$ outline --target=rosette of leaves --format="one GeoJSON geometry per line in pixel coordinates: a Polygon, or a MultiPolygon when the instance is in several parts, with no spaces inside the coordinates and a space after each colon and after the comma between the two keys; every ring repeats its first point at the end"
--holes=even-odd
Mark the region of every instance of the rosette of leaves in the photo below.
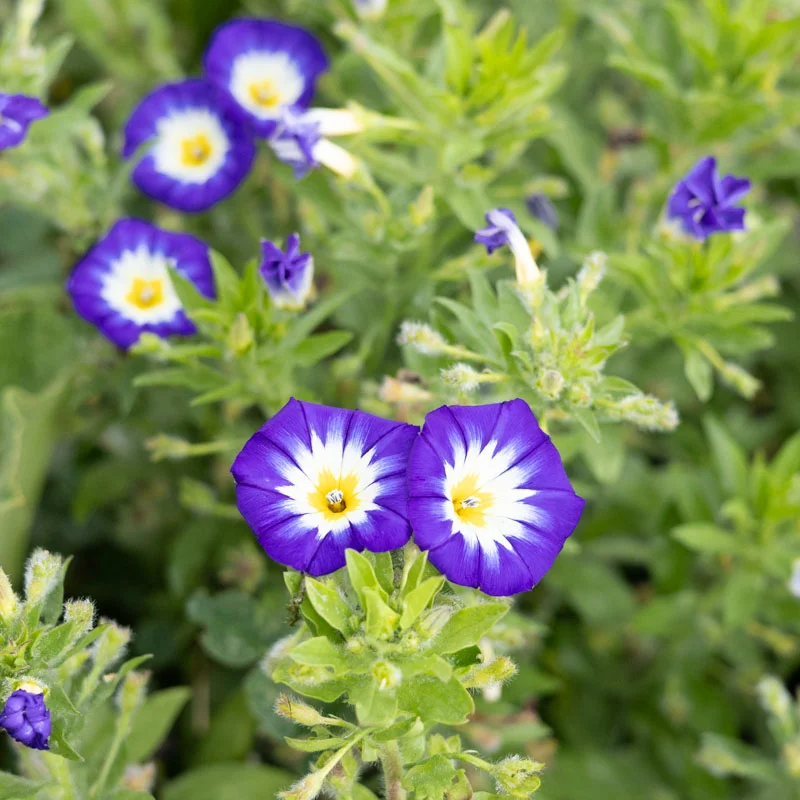
{"type": "Polygon", "coordinates": [[[495,797],[485,793],[474,795],[462,764],[470,764],[494,777],[507,796],[528,797],[538,788],[541,765],[522,759],[507,759],[495,765],[484,761],[472,751],[464,752],[458,735],[447,739],[435,734],[436,727],[464,724],[475,709],[470,690],[505,680],[516,671],[508,656],[499,656],[484,662],[478,644],[510,609],[505,602],[488,602],[477,595],[456,596],[447,591],[444,579],[428,566],[426,554],[409,545],[400,564],[390,553],[368,554],[347,551],[347,568],[317,580],[287,571],[286,581],[303,624],[298,631],[275,645],[261,665],[274,681],[289,688],[296,697],[281,696],[276,707],[279,714],[311,729],[310,737],[286,739],[292,747],[310,753],[319,753],[308,776],[283,796],[291,799],[312,798],[325,787],[338,798],[375,797],[359,780],[364,768],[376,761],[382,768],[387,799],[411,798],[435,800],[447,798],[495,797]],[[297,695],[350,709],[350,713],[324,714],[297,699],[297,695]]]}
{"type": "Polygon", "coordinates": [[[195,393],[191,405],[197,406],[224,401],[240,407],[259,405],[266,414],[274,413],[300,385],[300,373],[340,350],[352,339],[352,332],[336,330],[314,333],[320,324],[358,289],[354,286],[329,296],[302,313],[278,310],[271,303],[256,260],[251,261],[240,276],[227,260],[213,252],[211,258],[217,291],[217,300],[204,298],[190,282],[173,272],[172,280],[183,306],[200,332],[188,342],[174,344],[145,333],[133,350],[163,365],[141,375],[135,381],[136,386],[183,386],[195,393]]]}
{"type": "Polygon", "coordinates": [[[138,669],[150,656],[123,659],[131,632],[106,619],[94,625],[94,607],[90,600],[63,601],[64,576],[70,561],[37,549],[27,564],[24,597],[18,599],[4,573],[0,572],[0,678],[3,702],[16,688],[32,686],[42,693],[53,724],[47,751],[39,751],[15,744],[18,775],[0,771],[0,796],[23,799],[35,796],[43,800],[95,798],[99,800],[148,800],[157,769],[153,757],[189,697],[189,689],[178,687],[147,695],[148,673],[138,669]]]}

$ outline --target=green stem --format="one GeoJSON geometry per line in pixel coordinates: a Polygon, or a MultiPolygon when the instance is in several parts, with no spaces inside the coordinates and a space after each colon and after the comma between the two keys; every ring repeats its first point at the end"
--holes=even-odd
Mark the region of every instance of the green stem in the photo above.
{"type": "Polygon", "coordinates": [[[380,760],[384,775],[386,795],[386,800],[406,800],[407,793],[402,784],[403,772],[403,762],[399,747],[396,741],[391,741],[386,744],[380,755],[380,760]]]}
{"type": "Polygon", "coordinates": [[[77,800],[77,795],[70,771],[69,761],[61,756],[47,754],[45,757],[51,774],[57,780],[62,791],[62,800],[77,800]]]}
{"type": "Polygon", "coordinates": [[[130,719],[130,713],[120,717],[115,733],[98,777],[90,790],[89,797],[94,798],[104,790],[111,770],[118,755],[123,742],[128,732],[130,719]]]}

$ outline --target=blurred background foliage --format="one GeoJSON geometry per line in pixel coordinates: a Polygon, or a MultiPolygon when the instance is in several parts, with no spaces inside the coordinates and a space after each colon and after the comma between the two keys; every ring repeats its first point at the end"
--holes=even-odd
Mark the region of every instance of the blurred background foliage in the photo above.
{"type": "MultiPolygon", "coordinates": [[[[302,757],[282,742],[293,726],[271,713],[277,690],[258,665],[284,625],[281,572],[263,556],[234,507],[228,468],[242,442],[289,394],[416,420],[448,395],[434,366],[409,361],[394,339],[405,318],[444,320],[437,296],[471,305],[470,270],[496,280],[511,278],[508,263],[469,244],[487,208],[509,206],[539,249],[555,292],[594,249],[609,253],[608,276],[591,300],[599,323],[627,313],[626,348],[612,358],[613,373],[679,408],[682,423],[672,434],[651,434],[627,425],[603,425],[599,444],[580,425],[552,430],[579,490],[590,502],[574,541],[539,588],[520,599],[506,636],[490,644],[513,651],[521,672],[497,698],[479,699],[477,715],[459,734],[496,757],[520,748],[548,763],[540,796],[548,800],[701,800],[800,797],[800,726],[795,702],[762,680],[770,674],[792,694],[800,685],[800,602],[787,588],[792,560],[800,555],[799,222],[800,156],[800,6],[793,0],[511,0],[499,10],[494,0],[390,0],[382,20],[360,20],[347,0],[50,0],[31,40],[11,42],[13,3],[0,0],[4,40],[0,84],[23,74],[31,93],[46,92],[55,113],[32,130],[30,143],[0,159],[0,564],[18,576],[25,553],[35,544],[75,556],[67,587],[70,596],[92,595],[102,612],[135,629],[134,654],[153,653],[154,686],[190,685],[193,698],[158,756],[165,800],[267,797],[302,767],[302,757]],[[279,17],[314,29],[334,59],[316,100],[329,107],[348,103],[420,123],[407,133],[369,132],[347,144],[369,167],[370,180],[346,185],[319,171],[296,184],[289,169],[264,154],[242,189],[211,212],[186,218],[136,196],[119,155],[122,125],[136,102],[161,80],[199,73],[199,58],[215,25],[239,14],[279,17]],[[325,311],[298,323],[278,372],[267,372],[259,389],[231,359],[220,358],[222,374],[247,389],[202,398],[208,385],[155,379],[152,360],[119,354],[73,314],[62,288],[67,271],[86,247],[122,212],[199,235],[239,269],[258,255],[258,241],[300,231],[315,260],[325,311]],[[669,190],[699,157],[710,153],[755,184],[748,205],[749,234],[709,245],[683,285],[671,280],[687,254],[659,232],[659,216],[669,190]],[[424,374],[430,398],[400,403],[381,382],[410,368],[424,374]],[[524,211],[533,190],[549,194],[561,220],[556,232],[524,211]],[[735,361],[759,382],[744,392],[729,372],[735,361]],[[292,349],[315,330],[324,340],[298,353],[292,349]],[[746,275],[761,288],[732,301],[746,275]],[[730,282],[707,278],[723,262],[730,282]]],[[[240,294],[217,322],[226,331],[258,301],[240,294]]],[[[272,327],[258,343],[268,349],[288,336],[272,327]]],[[[191,371],[192,356],[160,354],[191,371]]]]}

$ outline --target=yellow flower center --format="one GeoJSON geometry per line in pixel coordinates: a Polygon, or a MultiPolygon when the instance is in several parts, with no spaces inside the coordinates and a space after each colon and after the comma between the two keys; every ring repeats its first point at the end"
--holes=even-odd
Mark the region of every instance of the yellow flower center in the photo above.
{"type": "Polygon", "coordinates": [[[358,482],[357,475],[335,476],[328,469],[319,474],[316,490],[309,493],[308,500],[311,506],[316,510],[322,513],[326,520],[337,520],[342,513],[355,511],[361,504],[356,490],[358,482]]]}
{"type": "Polygon", "coordinates": [[[478,477],[475,473],[464,477],[454,486],[451,494],[454,511],[461,520],[477,527],[484,527],[486,523],[486,512],[492,507],[494,496],[487,492],[481,491],[478,486],[478,477]]]}
{"type": "Polygon", "coordinates": [[[250,96],[254,103],[263,108],[273,108],[281,104],[282,100],[280,93],[274,89],[273,81],[267,79],[251,83],[249,87],[250,96]]]}
{"type": "Polygon", "coordinates": [[[154,279],[150,280],[137,277],[133,281],[131,289],[125,300],[131,304],[142,310],[150,309],[162,303],[164,299],[164,288],[162,279],[154,279]]]}
{"type": "Polygon", "coordinates": [[[186,166],[200,166],[206,162],[210,157],[212,152],[212,146],[208,137],[204,134],[199,134],[193,137],[182,140],[182,163],[186,166]]]}

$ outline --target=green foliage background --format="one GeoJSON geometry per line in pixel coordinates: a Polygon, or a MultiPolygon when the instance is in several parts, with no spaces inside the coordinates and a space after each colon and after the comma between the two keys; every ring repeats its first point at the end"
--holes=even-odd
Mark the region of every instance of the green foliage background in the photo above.
{"type": "Polygon", "coordinates": [[[496,757],[521,749],[548,764],[539,796],[549,800],[708,800],[800,797],[800,719],[796,706],[783,719],[756,688],[770,674],[794,691],[800,683],[800,602],[787,588],[793,558],[800,557],[800,324],[797,320],[800,168],[800,14],[796,0],[509,0],[390,0],[382,21],[362,21],[346,0],[51,0],[37,26],[30,74],[10,54],[13,6],[0,0],[6,58],[0,60],[0,85],[47,93],[56,111],[19,151],[0,155],[0,562],[15,577],[33,545],[76,556],[66,582],[69,596],[93,596],[102,613],[134,628],[133,654],[151,653],[156,687],[190,686],[190,703],[158,754],[160,795],[168,800],[268,797],[303,772],[305,756],[284,744],[295,728],[272,713],[278,690],[257,664],[285,629],[285,590],[280,570],[262,554],[235,509],[228,467],[245,438],[292,395],[416,421],[442,401],[481,402],[503,395],[494,383],[467,397],[440,377],[453,359],[424,357],[394,342],[403,319],[429,320],[447,339],[486,356],[550,425],[587,509],[573,541],[540,586],[517,601],[506,642],[521,670],[496,703],[477,698],[478,714],[458,732],[470,745],[496,757]],[[318,171],[301,182],[265,151],[238,194],[206,214],[184,217],[137,196],[119,159],[121,127],[134,104],[158,82],[199,72],[199,58],[215,25],[240,14],[280,17],[314,29],[334,61],[316,96],[320,106],[347,104],[413,123],[403,130],[377,124],[345,144],[370,170],[350,185],[318,171]],[[506,313],[490,287],[514,277],[508,259],[487,256],[470,241],[486,210],[501,205],[515,209],[526,233],[537,241],[553,292],[575,276],[590,251],[608,253],[608,275],[590,300],[592,328],[628,317],[605,373],[677,406],[682,422],[673,433],[654,433],[542,394],[533,368],[509,358],[494,330],[506,313]],[[89,244],[123,212],[194,233],[215,248],[223,299],[203,318],[202,347],[122,356],[72,313],[62,287],[70,267],[89,244]],[[753,182],[746,237],[721,236],[691,250],[659,232],[659,214],[671,186],[706,153],[753,182]],[[297,230],[316,259],[320,300],[301,316],[271,316],[252,266],[261,237],[279,239],[297,230]],[[380,383],[404,369],[421,374],[431,398],[417,403],[389,403],[380,383]],[[551,195],[562,221],[556,233],[524,213],[524,196],[534,189],[551,195]]]}

